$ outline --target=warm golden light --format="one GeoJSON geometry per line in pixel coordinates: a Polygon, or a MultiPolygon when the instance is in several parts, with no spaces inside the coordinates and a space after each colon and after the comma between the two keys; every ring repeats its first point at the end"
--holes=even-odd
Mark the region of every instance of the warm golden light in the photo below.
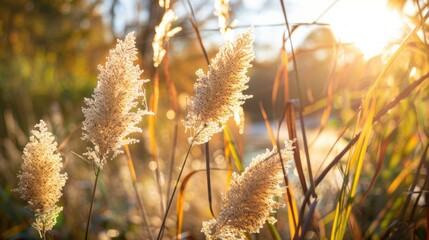
{"type": "Polygon", "coordinates": [[[350,43],[355,45],[367,59],[382,53],[384,48],[390,43],[398,39],[401,34],[401,30],[403,26],[403,22],[398,13],[388,8],[386,1],[354,1],[350,2],[346,1],[348,5],[341,6],[339,2],[338,10],[343,7],[349,10],[344,11],[332,11],[336,13],[329,17],[333,32],[341,43],[350,43]]]}
{"type": "Polygon", "coordinates": [[[171,109],[167,111],[166,115],[167,119],[172,120],[175,118],[176,114],[174,110],[171,109]]]}

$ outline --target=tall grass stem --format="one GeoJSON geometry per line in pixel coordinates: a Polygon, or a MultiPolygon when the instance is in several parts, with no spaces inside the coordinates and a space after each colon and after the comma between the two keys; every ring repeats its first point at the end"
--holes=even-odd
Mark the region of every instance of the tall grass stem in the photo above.
{"type": "Polygon", "coordinates": [[[167,219],[170,208],[174,198],[174,196],[176,192],[184,169],[188,158],[192,148],[194,142],[193,140],[190,144],[186,154],[185,158],[183,162],[178,176],[176,182],[171,196],[168,203],[164,216],[159,232],[157,238],[157,240],[160,240],[162,237],[164,228],[165,228],[166,219],[167,219]]]}
{"type": "Polygon", "coordinates": [[[97,185],[100,172],[100,168],[97,167],[95,174],[95,180],[93,188],[91,202],[88,216],[85,235],[85,240],[87,240],[88,239],[89,227],[91,221],[92,215],[93,207],[97,185]]]}

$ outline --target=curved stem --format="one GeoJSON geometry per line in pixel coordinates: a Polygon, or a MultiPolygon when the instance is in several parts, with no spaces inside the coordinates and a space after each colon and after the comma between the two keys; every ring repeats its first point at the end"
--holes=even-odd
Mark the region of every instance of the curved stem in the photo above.
{"type": "Polygon", "coordinates": [[[95,175],[97,175],[96,176],[92,193],[92,198],[90,206],[90,208],[87,221],[85,236],[85,240],[89,239],[88,238],[89,227],[92,215],[93,204],[94,202],[96,189],[98,181],[99,174],[100,172],[100,168],[97,168],[95,175]]]}

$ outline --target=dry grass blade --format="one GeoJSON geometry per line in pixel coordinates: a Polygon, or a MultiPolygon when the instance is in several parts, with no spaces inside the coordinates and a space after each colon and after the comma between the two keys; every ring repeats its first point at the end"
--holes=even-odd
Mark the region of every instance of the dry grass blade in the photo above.
{"type": "Polygon", "coordinates": [[[293,191],[293,189],[289,183],[290,182],[286,182],[285,188],[286,186],[287,207],[287,211],[288,221],[290,233],[290,238],[292,239],[298,231],[298,221],[299,223],[298,214],[298,209],[295,197],[293,191]]]}
{"type": "Polygon", "coordinates": [[[284,36],[283,38],[281,52],[280,56],[281,58],[281,64],[280,68],[277,72],[274,80],[272,92],[272,105],[274,110],[277,109],[278,95],[282,78],[283,78],[284,100],[285,104],[290,98],[289,88],[288,69],[288,57],[285,44],[286,44],[286,37],[284,36]]]}
{"type": "MultiPolygon", "coordinates": [[[[289,137],[289,139],[297,139],[297,135],[295,119],[295,112],[294,107],[292,103],[287,103],[284,112],[285,113],[281,116],[285,116],[289,137]]],[[[294,153],[294,157],[295,165],[301,185],[304,194],[306,194],[308,190],[308,189],[303,168],[301,161],[299,144],[297,141],[295,144],[294,153]]],[[[283,122],[283,117],[281,120],[280,118],[280,123],[283,122]]]]}
{"type": "Polygon", "coordinates": [[[212,204],[212,197],[211,186],[210,167],[210,157],[209,146],[209,142],[206,142],[205,145],[205,152],[206,168],[207,186],[208,195],[209,207],[211,213],[213,217],[215,217],[212,204]]]}
{"type": "Polygon", "coordinates": [[[276,146],[276,140],[270,124],[265,110],[262,103],[260,102],[259,104],[262,117],[263,117],[265,125],[266,125],[267,131],[269,135],[272,145],[272,146],[276,146]]]}
{"type": "Polygon", "coordinates": [[[192,17],[190,19],[191,24],[197,36],[198,40],[199,43],[205,57],[208,66],[210,63],[210,61],[206,50],[203,43],[198,26],[192,6],[189,0],[187,0],[189,7],[191,11],[191,15],[192,17]]]}
{"type": "Polygon", "coordinates": [[[225,147],[229,149],[234,160],[236,168],[239,172],[243,172],[244,170],[244,168],[241,161],[235,141],[228,127],[229,126],[225,126],[224,131],[224,135],[226,140],[225,143],[225,147]]]}
{"type": "Polygon", "coordinates": [[[188,182],[195,173],[205,171],[203,170],[197,170],[191,172],[183,178],[178,194],[177,200],[176,211],[177,216],[176,233],[176,239],[180,239],[180,235],[182,231],[183,221],[183,217],[184,201],[185,193],[184,193],[188,182]]]}
{"type": "Polygon", "coordinates": [[[282,69],[281,74],[283,75],[284,83],[283,81],[283,85],[284,93],[283,91],[284,97],[284,103],[288,102],[290,99],[289,81],[288,74],[288,58],[286,50],[286,37],[284,36],[283,38],[281,54],[281,67],[282,69]]]}
{"type": "Polygon", "coordinates": [[[229,145],[229,140],[228,142],[225,130],[223,135],[224,145],[224,155],[227,165],[227,173],[226,182],[226,186],[228,186],[232,178],[233,167],[232,166],[231,151],[228,145],[229,145]]]}
{"type": "Polygon", "coordinates": [[[353,237],[353,239],[362,239],[362,230],[359,222],[357,218],[353,212],[350,213],[349,222],[350,233],[353,237]]]}

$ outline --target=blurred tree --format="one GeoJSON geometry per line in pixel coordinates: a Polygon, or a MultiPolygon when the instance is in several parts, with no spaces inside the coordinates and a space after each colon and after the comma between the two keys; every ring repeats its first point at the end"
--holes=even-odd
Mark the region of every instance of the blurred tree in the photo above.
{"type": "Polygon", "coordinates": [[[101,60],[107,46],[106,41],[111,34],[104,24],[100,11],[100,1],[73,0],[67,1],[43,0],[4,0],[0,8],[0,70],[0,91],[1,95],[0,108],[0,136],[8,134],[6,125],[4,121],[4,110],[10,109],[14,117],[25,130],[35,122],[37,118],[46,114],[49,109],[49,104],[56,101],[61,102],[61,107],[67,107],[69,111],[81,104],[82,97],[87,94],[94,85],[96,80],[96,66],[101,60]]]}

